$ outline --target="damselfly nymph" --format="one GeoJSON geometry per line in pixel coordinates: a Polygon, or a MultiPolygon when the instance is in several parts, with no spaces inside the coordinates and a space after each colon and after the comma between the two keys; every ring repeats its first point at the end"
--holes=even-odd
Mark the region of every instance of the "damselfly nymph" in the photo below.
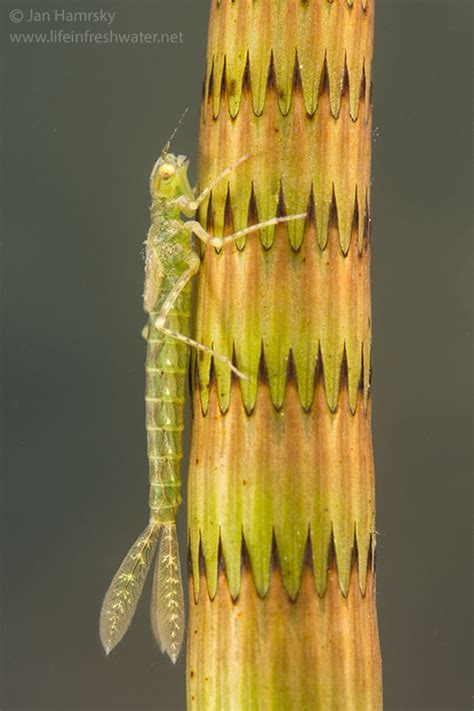
{"type": "Polygon", "coordinates": [[[228,359],[190,337],[190,308],[192,279],[199,270],[200,260],[192,244],[193,234],[204,243],[219,248],[259,229],[282,222],[305,218],[306,213],[274,218],[223,237],[212,236],[195,220],[183,220],[181,216],[191,217],[216,184],[251,156],[245,155],[227,168],[199,195],[195,195],[187,177],[188,161],[184,156],[169,154],[169,141],[153,168],[150,180],[151,204],[151,224],[146,244],[144,307],[149,319],[143,333],[147,343],[145,400],[146,414],[147,449],[149,468],[149,522],[121,563],[105,596],[100,617],[100,637],[106,653],[110,652],[124,636],[132,620],[149,570],[156,554],[151,607],[151,622],[154,635],[161,649],[175,662],[179,654],[184,636],[184,602],[176,528],[176,515],[181,502],[181,470],[182,466],[186,375],[189,347],[205,351],[225,363],[241,378],[247,377],[228,359]]]}

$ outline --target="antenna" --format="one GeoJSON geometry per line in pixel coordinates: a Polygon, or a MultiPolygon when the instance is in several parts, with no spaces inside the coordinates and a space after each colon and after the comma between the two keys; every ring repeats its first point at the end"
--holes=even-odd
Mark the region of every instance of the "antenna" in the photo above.
{"type": "Polygon", "coordinates": [[[172,132],[168,140],[162,150],[161,157],[163,159],[165,158],[169,150],[172,141],[183,121],[188,111],[188,107],[186,107],[178,122],[176,126],[172,132]]]}

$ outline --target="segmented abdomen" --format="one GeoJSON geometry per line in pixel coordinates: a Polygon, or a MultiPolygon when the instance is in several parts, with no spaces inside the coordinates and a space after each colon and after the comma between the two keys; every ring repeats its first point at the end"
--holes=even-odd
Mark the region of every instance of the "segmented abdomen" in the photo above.
{"type": "MultiPolygon", "coordinates": [[[[188,345],[157,330],[153,325],[158,315],[158,311],[152,311],[150,317],[147,337],[146,380],[145,398],[146,409],[147,449],[148,453],[150,490],[149,495],[150,521],[156,523],[171,523],[175,521],[177,510],[181,502],[181,469],[183,454],[183,442],[186,378],[188,345]]],[[[168,316],[165,326],[171,330],[185,335],[189,335],[190,305],[190,287],[180,294],[168,316]]]]}

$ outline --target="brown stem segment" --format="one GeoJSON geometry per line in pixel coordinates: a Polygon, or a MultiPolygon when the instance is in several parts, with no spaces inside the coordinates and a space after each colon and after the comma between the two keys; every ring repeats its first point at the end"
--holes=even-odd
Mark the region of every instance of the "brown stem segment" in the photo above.
{"type": "Polygon", "coordinates": [[[190,561],[190,613],[188,643],[188,708],[208,711],[381,710],[381,669],[374,594],[374,477],[370,419],[370,148],[371,126],[370,85],[374,0],[212,0],[207,69],[204,87],[201,130],[200,183],[202,188],[239,157],[250,152],[252,157],[214,188],[200,211],[200,222],[218,236],[282,214],[308,213],[307,219],[269,228],[217,252],[209,246],[203,251],[196,300],[196,339],[235,361],[252,380],[239,383],[226,366],[204,354],[194,358],[193,428],[188,494],[190,561]]]}
{"type": "Polygon", "coordinates": [[[297,602],[291,602],[284,588],[280,569],[274,566],[270,591],[264,599],[255,594],[255,589],[248,566],[243,569],[240,597],[234,603],[228,593],[225,577],[220,575],[215,599],[211,600],[208,594],[203,595],[200,604],[192,607],[188,692],[188,709],[270,710],[283,709],[356,711],[381,708],[379,653],[375,607],[373,570],[369,571],[367,592],[363,597],[357,586],[352,586],[347,599],[340,594],[336,571],[332,566],[329,571],[327,591],[323,597],[315,596],[311,566],[305,566],[297,602]]]}

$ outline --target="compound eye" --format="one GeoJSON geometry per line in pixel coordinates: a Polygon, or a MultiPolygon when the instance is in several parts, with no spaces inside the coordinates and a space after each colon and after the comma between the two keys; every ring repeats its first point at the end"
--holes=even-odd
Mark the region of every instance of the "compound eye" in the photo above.
{"type": "Polygon", "coordinates": [[[171,176],[175,174],[176,170],[174,166],[168,163],[164,163],[159,167],[158,172],[159,176],[165,180],[171,177],[171,176]]]}

